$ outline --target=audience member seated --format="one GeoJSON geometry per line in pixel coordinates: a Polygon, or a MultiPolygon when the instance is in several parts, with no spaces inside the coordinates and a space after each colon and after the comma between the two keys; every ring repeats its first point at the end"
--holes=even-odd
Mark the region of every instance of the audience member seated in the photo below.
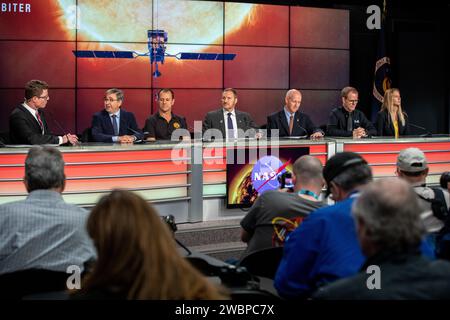
{"type": "MultiPolygon", "coordinates": [[[[21,274],[12,275],[20,271],[24,275],[32,273],[50,275],[53,271],[59,280],[61,275],[66,272],[69,266],[78,266],[83,273],[85,263],[95,259],[95,250],[85,228],[88,213],[83,209],[66,203],[61,196],[65,186],[64,162],[60,151],[52,147],[33,147],[29,151],[25,161],[25,172],[24,183],[29,195],[25,200],[0,205],[0,273],[3,280],[15,278],[18,282],[21,274]]],[[[36,284],[35,292],[57,289],[51,286],[43,288],[36,284]]],[[[2,293],[7,294],[7,289],[2,285],[2,293]]],[[[24,294],[30,293],[29,289],[24,294]]],[[[28,288],[33,286],[29,283],[28,288]]],[[[63,286],[60,290],[65,290],[63,286]]]]}
{"type": "Polygon", "coordinates": [[[223,288],[215,285],[202,275],[185,259],[178,253],[174,238],[169,228],[158,215],[154,208],[138,195],[128,191],[115,190],[110,194],[102,198],[93,209],[87,223],[87,229],[97,249],[98,259],[94,265],[92,271],[83,278],[80,290],[73,292],[72,298],[77,299],[156,299],[185,300],[221,299],[228,298],[223,288]]]}
{"type": "Polygon", "coordinates": [[[321,288],[314,294],[314,298],[321,299],[350,299],[375,300],[410,299],[416,300],[445,299],[450,298],[450,263],[442,260],[431,261],[421,256],[419,248],[425,230],[419,214],[420,210],[419,200],[414,192],[406,182],[394,178],[378,180],[367,187],[356,201],[353,207],[353,214],[356,221],[358,238],[363,252],[368,258],[358,274],[349,278],[339,280],[327,286],[321,288]]]}
{"type": "Polygon", "coordinates": [[[259,250],[276,246],[282,246],[288,234],[296,228],[309,213],[325,205],[319,198],[324,182],[322,174],[322,164],[317,158],[307,155],[305,155],[296,160],[293,166],[293,176],[294,192],[285,192],[278,190],[267,191],[259,196],[245,217],[241,220],[241,239],[248,244],[247,248],[242,257],[259,250]]]}
{"type": "Polygon", "coordinates": [[[406,114],[402,111],[400,92],[398,89],[393,88],[385,91],[383,103],[381,109],[377,115],[376,124],[377,132],[379,136],[391,136],[397,138],[404,136],[409,134],[409,129],[408,118],[406,114]]]}
{"type": "Polygon", "coordinates": [[[425,155],[419,148],[408,148],[400,151],[397,160],[396,174],[402,179],[409,183],[420,198],[420,202],[422,206],[421,217],[424,223],[426,230],[430,235],[427,237],[430,244],[434,247],[436,234],[441,230],[448,215],[448,209],[450,205],[449,192],[440,188],[431,188],[426,185],[426,180],[429,170],[425,155]]]}
{"type": "Polygon", "coordinates": [[[138,129],[134,114],[121,108],[124,100],[124,96],[123,91],[115,88],[113,88],[106,91],[104,99],[104,110],[98,112],[93,115],[91,132],[94,141],[108,143],[116,142],[125,143],[132,143],[137,140],[141,140],[144,136],[140,130],[138,129]]]}
{"type": "Polygon", "coordinates": [[[356,274],[364,262],[364,257],[358,244],[354,221],[351,215],[351,207],[354,201],[359,194],[360,189],[372,180],[372,171],[364,159],[356,153],[344,152],[335,155],[328,160],[322,172],[327,185],[327,193],[331,193],[333,200],[337,201],[336,205],[321,208],[311,213],[303,222],[289,237],[285,243],[284,254],[275,278],[275,286],[280,296],[290,299],[306,298],[320,286],[344,277],[356,274]]]}

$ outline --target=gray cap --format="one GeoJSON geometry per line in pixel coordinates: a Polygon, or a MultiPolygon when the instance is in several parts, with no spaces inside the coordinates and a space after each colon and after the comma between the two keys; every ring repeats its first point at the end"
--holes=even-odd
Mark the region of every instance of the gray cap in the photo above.
{"type": "Polygon", "coordinates": [[[420,149],[416,148],[408,148],[402,150],[399,154],[397,160],[397,166],[401,171],[410,172],[419,172],[424,170],[428,168],[426,158],[424,154],[420,149]]]}

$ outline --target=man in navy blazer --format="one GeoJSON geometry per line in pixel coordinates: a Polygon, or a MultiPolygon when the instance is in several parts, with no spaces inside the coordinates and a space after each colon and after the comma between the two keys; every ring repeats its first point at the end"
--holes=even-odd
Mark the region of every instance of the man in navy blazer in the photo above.
{"type": "Polygon", "coordinates": [[[323,138],[324,134],[322,130],[314,125],[309,116],[304,113],[298,111],[302,100],[301,92],[295,89],[291,89],[286,93],[285,100],[285,107],[280,111],[269,115],[267,119],[267,127],[269,137],[272,129],[279,129],[279,137],[296,136],[310,136],[311,139],[323,138]]]}
{"type": "Polygon", "coordinates": [[[248,130],[252,130],[251,135],[253,137],[260,138],[260,134],[256,132],[257,126],[252,119],[249,113],[236,110],[235,107],[237,103],[237,90],[230,88],[226,88],[222,94],[222,108],[217,110],[211,111],[207,113],[203,122],[203,133],[210,129],[216,129],[220,131],[222,138],[226,139],[243,138],[242,132],[246,133],[248,130]]]}
{"type": "Polygon", "coordinates": [[[138,127],[133,113],[128,112],[121,108],[124,98],[122,90],[113,88],[106,91],[104,102],[105,109],[94,114],[92,121],[92,136],[95,142],[99,142],[112,143],[110,142],[133,143],[134,141],[143,139],[143,135],[141,131],[138,127]]]}

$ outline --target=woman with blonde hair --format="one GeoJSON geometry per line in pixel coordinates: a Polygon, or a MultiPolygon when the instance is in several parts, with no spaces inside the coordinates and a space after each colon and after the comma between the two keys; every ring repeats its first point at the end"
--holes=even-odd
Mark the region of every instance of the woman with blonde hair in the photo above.
{"type": "Polygon", "coordinates": [[[97,249],[98,259],[94,265],[93,270],[83,279],[80,290],[72,297],[78,299],[159,299],[163,300],[218,299],[228,298],[222,288],[211,283],[184,258],[179,254],[173,235],[168,225],[163,222],[154,208],[138,195],[129,191],[115,190],[103,197],[92,210],[87,223],[87,229],[97,249]]]}
{"type": "Polygon", "coordinates": [[[395,88],[392,88],[385,91],[383,103],[381,109],[378,113],[376,123],[377,130],[379,136],[392,136],[399,139],[399,136],[409,135],[409,128],[407,115],[403,111],[401,105],[401,98],[399,89],[395,88]]]}

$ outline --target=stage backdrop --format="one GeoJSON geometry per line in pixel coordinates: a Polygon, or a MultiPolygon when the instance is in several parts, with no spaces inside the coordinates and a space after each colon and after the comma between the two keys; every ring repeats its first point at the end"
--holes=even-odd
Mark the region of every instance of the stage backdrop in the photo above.
{"type": "Polygon", "coordinates": [[[114,86],[125,91],[124,108],[135,113],[139,126],[143,127],[146,118],[158,109],[153,97],[159,87],[174,88],[176,101],[173,112],[186,116],[191,129],[195,120],[203,120],[205,112],[220,107],[221,89],[232,86],[238,90],[238,108],[251,113],[258,125],[265,124],[267,115],[282,108],[286,89],[297,88],[303,91],[302,111],[307,112],[318,125],[325,124],[330,110],[340,102],[339,91],[349,82],[349,11],[343,10],[203,1],[151,0],[7,0],[2,1],[0,15],[0,94],[2,101],[0,112],[0,131],[8,131],[8,117],[13,107],[22,102],[24,84],[31,79],[46,80],[50,86],[50,100],[47,106],[48,122],[54,132],[68,131],[80,133],[90,125],[92,114],[103,108],[104,91],[114,86]],[[235,53],[236,57],[233,61],[180,60],[167,56],[164,63],[159,65],[160,77],[153,78],[154,67],[147,56],[129,59],[74,58],[73,50],[99,50],[148,52],[147,30],[164,30],[168,35],[166,53],[174,55],[181,52],[235,53]]]}

